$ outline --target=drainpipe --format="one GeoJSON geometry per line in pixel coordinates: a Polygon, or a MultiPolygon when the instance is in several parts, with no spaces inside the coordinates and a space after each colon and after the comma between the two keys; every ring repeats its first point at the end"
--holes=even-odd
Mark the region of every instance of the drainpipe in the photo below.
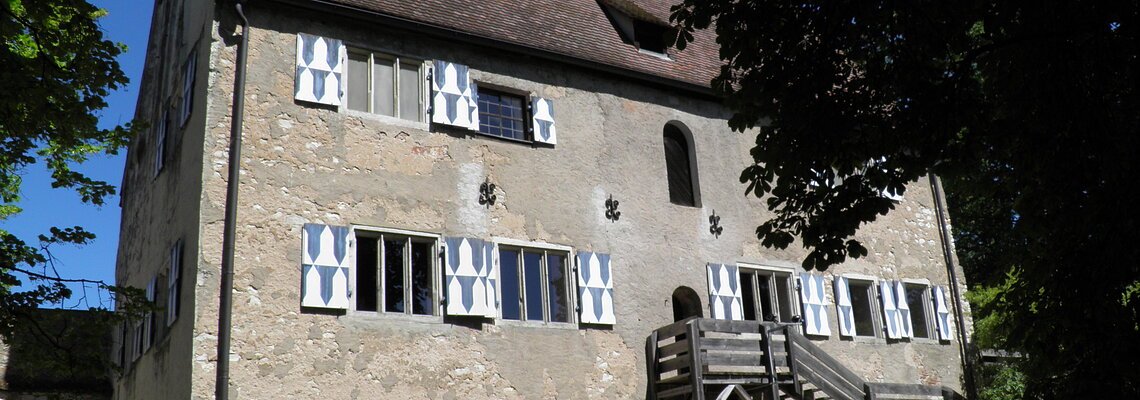
{"type": "Polygon", "coordinates": [[[242,23],[242,37],[237,53],[233,100],[227,188],[224,222],[219,309],[219,321],[215,399],[220,400],[228,400],[229,370],[229,358],[232,324],[232,298],[234,267],[235,230],[237,214],[238,188],[239,184],[243,118],[244,112],[244,96],[247,54],[249,35],[249,23],[243,11],[244,0],[239,0],[235,5],[235,10],[242,23]]]}
{"type": "Polygon", "coordinates": [[[960,350],[963,362],[963,367],[965,375],[965,387],[968,398],[975,399],[976,395],[972,357],[966,332],[962,307],[962,302],[953,255],[953,251],[951,243],[951,234],[949,229],[944,196],[940,178],[931,172],[929,178],[933,193],[936,215],[938,222],[943,253],[950,283],[949,287],[954,303],[953,307],[958,328],[958,334],[961,345],[960,350]]]}

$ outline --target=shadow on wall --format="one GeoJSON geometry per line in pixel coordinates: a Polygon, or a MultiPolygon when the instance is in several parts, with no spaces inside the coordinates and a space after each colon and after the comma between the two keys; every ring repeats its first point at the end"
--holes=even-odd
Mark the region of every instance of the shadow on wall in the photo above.
{"type": "Polygon", "coordinates": [[[110,322],[106,316],[87,311],[47,309],[39,309],[20,319],[21,323],[13,329],[11,339],[0,345],[0,369],[2,376],[0,383],[0,397],[14,399],[34,394],[33,398],[56,398],[52,394],[68,393],[67,398],[88,399],[109,398],[112,392],[108,363],[110,322]]]}

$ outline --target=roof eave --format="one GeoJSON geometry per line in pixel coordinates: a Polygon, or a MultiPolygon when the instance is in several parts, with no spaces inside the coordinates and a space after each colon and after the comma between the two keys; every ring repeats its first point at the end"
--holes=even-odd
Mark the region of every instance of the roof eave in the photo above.
{"type": "Polygon", "coordinates": [[[655,75],[559,53],[527,45],[500,40],[457,30],[451,28],[408,19],[376,11],[325,0],[267,0],[272,2],[309,11],[323,12],[368,23],[382,22],[386,26],[409,31],[434,37],[502,50],[567,64],[635,80],[643,83],[661,85],[706,99],[720,99],[719,95],[709,87],[655,75]]]}

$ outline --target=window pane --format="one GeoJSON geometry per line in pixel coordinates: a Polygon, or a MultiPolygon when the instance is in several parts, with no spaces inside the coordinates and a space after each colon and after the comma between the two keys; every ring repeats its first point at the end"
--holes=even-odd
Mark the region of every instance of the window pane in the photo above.
{"type": "Polygon", "coordinates": [[[756,304],[755,293],[756,289],[754,285],[754,273],[741,273],[741,288],[743,312],[744,319],[753,321],[758,320],[755,306],[756,304]]]}
{"type": "Polygon", "coordinates": [[[399,93],[400,101],[399,105],[400,113],[400,118],[415,121],[421,121],[420,102],[421,94],[420,92],[421,84],[418,65],[401,63],[400,68],[400,82],[399,93]]]}
{"type": "Polygon", "coordinates": [[[433,268],[433,245],[429,242],[412,242],[411,248],[412,313],[419,315],[433,315],[432,283],[431,276],[433,268]]]}
{"type": "Polygon", "coordinates": [[[518,251],[502,249],[499,254],[500,260],[500,272],[501,278],[499,283],[501,287],[501,311],[503,319],[516,320],[521,319],[520,306],[520,300],[518,260],[518,251]]]}
{"type": "Polygon", "coordinates": [[[927,289],[927,286],[915,285],[905,285],[907,303],[910,309],[910,315],[914,337],[919,338],[930,338],[930,333],[928,329],[925,304],[926,304],[924,293],[927,289]]]}
{"type": "Polygon", "coordinates": [[[525,293],[524,297],[525,301],[525,315],[527,320],[536,321],[543,321],[542,292],[543,284],[541,280],[541,261],[542,257],[541,253],[524,252],[523,261],[523,271],[525,293]]]}
{"type": "Polygon", "coordinates": [[[368,101],[369,95],[367,90],[368,86],[368,55],[350,53],[348,65],[347,96],[348,108],[352,110],[363,111],[368,111],[368,101]]]}
{"type": "Polygon", "coordinates": [[[780,319],[773,303],[774,295],[770,287],[770,276],[765,274],[756,274],[756,281],[760,303],[760,308],[759,312],[763,320],[768,321],[777,321],[780,319]]]}
{"type": "Polygon", "coordinates": [[[384,287],[385,307],[385,311],[392,312],[404,312],[405,308],[404,295],[404,269],[405,239],[389,240],[384,240],[384,276],[385,282],[384,287]]]}
{"type": "Polygon", "coordinates": [[[354,295],[356,302],[356,309],[362,311],[377,311],[377,284],[378,278],[377,274],[378,260],[378,241],[376,238],[364,237],[357,237],[358,244],[356,258],[357,262],[356,275],[356,286],[354,295]]]}
{"type": "Polygon", "coordinates": [[[849,281],[849,290],[851,297],[853,311],[853,315],[855,320],[855,332],[856,336],[876,336],[873,319],[872,308],[871,284],[868,282],[863,282],[849,281]]]}
{"type": "Polygon", "coordinates": [[[374,58],[373,75],[373,101],[374,113],[391,116],[394,116],[394,97],[393,88],[394,78],[392,61],[377,57],[378,58],[374,58]]]}
{"type": "Polygon", "coordinates": [[[480,117],[480,132],[487,134],[521,140],[526,140],[525,127],[525,122],[523,118],[523,108],[525,104],[523,97],[494,91],[494,90],[481,88],[478,101],[480,117]]]}
{"type": "Polygon", "coordinates": [[[792,281],[791,276],[787,275],[777,275],[775,277],[775,281],[778,299],[779,315],[780,322],[788,322],[796,313],[793,308],[792,281]]]}
{"type": "Polygon", "coordinates": [[[547,257],[547,270],[550,318],[552,322],[570,322],[569,315],[567,288],[568,282],[565,266],[566,254],[549,254],[547,257]]]}
{"type": "Polygon", "coordinates": [[[666,125],[664,129],[664,147],[670,202],[681,205],[695,206],[694,191],[690,166],[689,151],[686,138],[680,130],[672,125],[666,125]]]}

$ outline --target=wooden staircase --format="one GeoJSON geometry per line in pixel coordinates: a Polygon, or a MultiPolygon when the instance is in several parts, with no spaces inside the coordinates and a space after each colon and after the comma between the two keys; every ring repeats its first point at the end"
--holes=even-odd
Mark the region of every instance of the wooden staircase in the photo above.
{"type": "Polygon", "coordinates": [[[963,400],[962,396],[947,387],[912,384],[868,383],[790,327],[796,325],[749,321],[735,321],[699,318],[691,318],[659,328],[651,333],[646,344],[648,382],[647,399],[706,399],[727,400],[731,399],[860,400],[890,399],[923,400],[963,400]]]}

